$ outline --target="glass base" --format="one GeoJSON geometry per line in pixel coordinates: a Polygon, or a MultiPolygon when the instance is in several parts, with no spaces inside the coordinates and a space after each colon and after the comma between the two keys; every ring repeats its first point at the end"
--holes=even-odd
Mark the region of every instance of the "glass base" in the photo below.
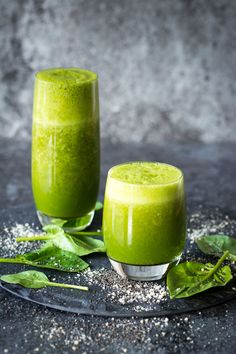
{"type": "Polygon", "coordinates": [[[95,211],[92,211],[85,215],[80,217],[66,219],[49,216],[45,214],[38,210],[37,213],[38,218],[43,227],[49,224],[54,224],[63,227],[64,230],[68,232],[74,232],[83,230],[89,226],[92,222],[94,215],[95,211]]]}
{"type": "Polygon", "coordinates": [[[164,264],[158,265],[131,265],[115,261],[110,258],[109,259],[110,262],[113,268],[121,277],[139,281],[148,281],[159,280],[163,278],[166,274],[170,268],[179,263],[180,257],[178,259],[172,262],[164,264]]]}

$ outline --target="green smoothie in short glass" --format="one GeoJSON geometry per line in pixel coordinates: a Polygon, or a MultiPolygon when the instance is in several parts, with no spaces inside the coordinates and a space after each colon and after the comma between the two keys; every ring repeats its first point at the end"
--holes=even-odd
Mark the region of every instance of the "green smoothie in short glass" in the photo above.
{"type": "Polygon", "coordinates": [[[184,248],[185,243],[186,225],[186,218],[183,173],[177,168],[167,164],[151,162],[135,162],[118,165],[109,170],[106,187],[103,220],[103,226],[104,238],[107,249],[107,254],[114,268],[122,275],[133,279],[146,280],[159,279],[164,275],[170,265],[178,262],[184,248]]]}
{"type": "Polygon", "coordinates": [[[99,185],[100,163],[99,124],[98,79],[96,74],[90,71],[77,68],[55,68],[41,71],[36,74],[34,97],[32,138],[32,184],[34,197],[40,220],[43,224],[53,221],[58,218],[65,219],[77,219],[78,229],[83,229],[91,223],[97,198],[99,185]]]}

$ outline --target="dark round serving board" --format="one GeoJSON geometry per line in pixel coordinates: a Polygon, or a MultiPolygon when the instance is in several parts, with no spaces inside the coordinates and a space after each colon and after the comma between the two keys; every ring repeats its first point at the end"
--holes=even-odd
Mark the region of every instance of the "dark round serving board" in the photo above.
{"type": "MultiPolygon", "coordinates": [[[[89,285],[90,290],[86,292],[68,289],[56,288],[50,287],[38,290],[32,289],[27,289],[20,286],[0,282],[1,288],[17,296],[26,300],[52,308],[64,311],[82,314],[117,317],[130,317],[132,316],[145,317],[170,315],[200,310],[222,304],[225,302],[236,298],[236,293],[232,282],[225,287],[214,288],[191,298],[171,300],[153,304],[142,302],[138,303],[122,304],[117,301],[107,300],[106,291],[102,287],[97,284],[89,285]],[[141,311],[137,311],[136,307],[140,305],[141,311]]],[[[205,207],[199,206],[191,209],[189,221],[189,229],[195,231],[201,228],[202,223],[215,219],[217,224],[222,224],[222,226],[218,227],[217,232],[226,233],[231,236],[236,235],[236,221],[232,215],[214,207],[205,207]],[[233,221],[228,224],[227,220],[233,221]],[[195,217],[191,217],[194,213],[195,217]]],[[[9,228],[17,223],[22,224],[26,223],[39,225],[33,205],[22,205],[0,211],[0,225],[5,225],[0,231],[0,246],[6,236],[5,226],[9,228]]],[[[44,269],[39,269],[47,274],[51,280],[53,278],[60,282],[64,282],[76,283],[76,279],[77,275],[56,271],[44,269]]],[[[111,268],[106,256],[101,254],[96,254],[83,258],[90,263],[91,269],[107,268],[111,268]]],[[[27,269],[33,269],[33,267],[11,264],[0,263],[0,274],[15,273],[27,269]]],[[[188,241],[183,259],[184,259],[188,249],[188,260],[192,257],[201,256],[204,261],[210,260],[215,261],[215,259],[210,258],[206,258],[197,250],[196,246],[188,241]]],[[[98,212],[95,217],[93,224],[91,228],[96,228],[101,225],[101,217],[102,213],[98,212]]],[[[8,253],[1,256],[7,257],[8,253]]]]}

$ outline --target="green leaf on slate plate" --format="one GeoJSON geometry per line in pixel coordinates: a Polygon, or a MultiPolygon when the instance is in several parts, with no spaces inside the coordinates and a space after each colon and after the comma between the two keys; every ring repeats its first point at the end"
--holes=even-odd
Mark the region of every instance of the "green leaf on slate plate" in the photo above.
{"type": "Polygon", "coordinates": [[[170,270],[167,275],[167,285],[170,295],[170,299],[177,298],[182,298],[189,297],[213,287],[226,285],[232,278],[231,270],[229,266],[221,266],[223,262],[228,256],[228,251],[226,251],[216,264],[215,266],[210,263],[205,264],[194,262],[189,262],[181,263],[170,270]]]}
{"type": "Polygon", "coordinates": [[[15,258],[0,258],[0,263],[15,263],[29,265],[34,266],[40,268],[46,268],[53,269],[61,271],[70,272],[79,272],[89,267],[89,264],[80,258],[80,257],[73,253],[65,250],[63,250],[48,242],[41,248],[35,251],[21,255],[17,255],[15,258]]]}
{"type": "MultiPolygon", "coordinates": [[[[16,242],[20,242],[41,241],[47,241],[59,236],[59,234],[64,236],[65,232],[60,226],[52,224],[51,224],[44,226],[43,230],[47,233],[45,234],[41,234],[30,236],[21,236],[16,238],[16,242]]],[[[67,233],[66,235],[72,236],[76,238],[83,236],[88,236],[93,237],[102,236],[102,231],[75,231],[77,232],[72,232],[69,234],[67,233]]]]}
{"type": "MultiPolygon", "coordinates": [[[[47,235],[28,237],[28,241],[45,240],[47,245],[53,245],[58,248],[75,254],[78,256],[82,256],[98,252],[106,252],[105,246],[103,241],[92,238],[86,235],[86,232],[82,233],[79,237],[70,235],[64,232],[62,228],[56,225],[48,225],[43,228],[47,235]]],[[[27,236],[22,238],[17,238],[17,241],[27,241],[27,236]]]]}
{"type": "Polygon", "coordinates": [[[50,235],[51,237],[56,236],[57,236],[59,232],[60,233],[64,234],[64,232],[63,228],[58,225],[52,224],[48,224],[43,227],[43,231],[45,231],[49,237],[50,235]]]}
{"type": "Polygon", "coordinates": [[[51,282],[45,274],[41,272],[37,271],[29,270],[30,271],[26,271],[13,274],[4,275],[0,277],[0,280],[12,284],[18,284],[24,287],[29,288],[39,289],[48,286],[50,286],[68,288],[82,290],[87,291],[89,287],[76,285],[68,284],[61,283],[51,282]]]}
{"type": "Polygon", "coordinates": [[[233,261],[236,261],[236,238],[231,237],[226,235],[207,235],[199,238],[195,239],[195,242],[200,250],[204,253],[208,255],[210,255],[221,256],[225,251],[229,251],[229,255],[228,258],[233,261]]]}
{"type": "Polygon", "coordinates": [[[91,237],[99,237],[103,236],[103,232],[101,231],[77,231],[73,232],[69,232],[70,235],[79,237],[85,235],[91,237]]]}
{"type": "Polygon", "coordinates": [[[53,242],[49,241],[40,249],[30,253],[24,254],[25,258],[29,261],[37,262],[37,266],[42,265],[46,265],[52,267],[56,267],[53,269],[56,269],[73,272],[78,272],[83,270],[89,267],[89,264],[80,258],[77,254],[66,249],[61,248],[56,246],[53,242]]]}
{"type": "Polygon", "coordinates": [[[43,227],[43,231],[47,232],[46,233],[45,235],[44,233],[40,234],[31,236],[21,236],[16,238],[16,241],[19,242],[41,241],[47,241],[52,239],[56,237],[60,234],[64,235],[64,231],[60,226],[52,224],[50,224],[43,227]]]}
{"type": "Polygon", "coordinates": [[[83,235],[85,236],[80,236],[79,238],[73,237],[72,238],[79,249],[78,255],[82,256],[87,255],[92,253],[105,252],[106,252],[106,249],[103,241],[93,238],[83,235]]]}
{"type": "Polygon", "coordinates": [[[60,231],[60,233],[49,242],[51,242],[57,247],[75,254],[78,256],[84,256],[92,253],[101,252],[105,252],[105,247],[103,241],[92,238],[88,236],[81,236],[78,238],[75,237],[64,233],[63,235],[60,231]]]}
{"type": "Polygon", "coordinates": [[[46,231],[48,236],[53,235],[51,242],[57,247],[62,249],[73,253],[79,256],[82,256],[98,252],[105,252],[104,242],[100,240],[95,239],[85,235],[82,235],[78,238],[69,234],[65,233],[63,229],[57,226],[53,225],[49,225],[44,227],[44,231],[46,231]]]}

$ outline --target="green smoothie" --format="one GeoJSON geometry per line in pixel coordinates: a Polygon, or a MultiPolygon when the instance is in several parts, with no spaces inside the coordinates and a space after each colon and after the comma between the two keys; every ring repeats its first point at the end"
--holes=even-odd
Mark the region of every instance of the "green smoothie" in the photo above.
{"type": "Polygon", "coordinates": [[[157,265],[164,264],[176,261],[181,255],[185,245],[186,223],[186,217],[183,178],[182,172],[177,168],[173,166],[161,163],[149,162],[136,162],[119,165],[114,167],[109,171],[106,187],[103,220],[103,228],[105,244],[106,244],[108,257],[115,261],[133,265],[157,265]]]}
{"type": "Polygon", "coordinates": [[[100,163],[99,125],[98,79],[96,74],[90,71],[77,68],[56,68],[41,71],[36,74],[33,114],[32,143],[32,187],[37,210],[49,216],[63,218],[72,218],[85,215],[94,209],[97,198],[99,185],[100,163]]]}

